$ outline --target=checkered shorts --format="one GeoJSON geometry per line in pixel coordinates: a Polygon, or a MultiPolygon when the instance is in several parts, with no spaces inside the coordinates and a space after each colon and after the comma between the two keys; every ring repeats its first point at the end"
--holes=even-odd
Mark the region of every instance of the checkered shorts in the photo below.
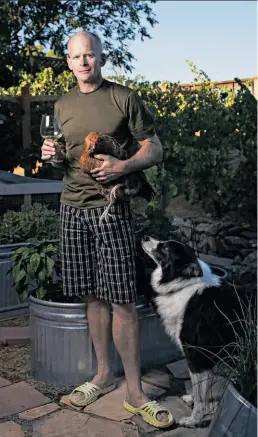
{"type": "Polygon", "coordinates": [[[110,209],[110,216],[99,225],[99,220],[106,207],[90,209],[78,209],[61,203],[60,217],[61,221],[60,230],[60,248],[63,282],[63,293],[68,296],[81,296],[93,295],[100,299],[104,299],[111,303],[124,304],[136,301],[136,276],[135,261],[136,257],[135,240],[131,220],[130,205],[126,204],[114,204],[110,209]]]}

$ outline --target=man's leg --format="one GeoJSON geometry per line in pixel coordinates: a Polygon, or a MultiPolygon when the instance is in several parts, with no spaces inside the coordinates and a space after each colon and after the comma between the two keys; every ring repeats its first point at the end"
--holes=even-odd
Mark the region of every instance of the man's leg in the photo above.
{"type": "MultiPolygon", "coordinates": [[[[149,401],[149,399],[143,391],[141,382],[140,361],[139,329],[139,323],[136,310],[136,306],[133,302],[132,304],[120,304],[122,305],[113,304],[113,339],[122,361],[124,369],[127,385],[127,402],[134,407],[138,407],[149,401]]],[[[164,412],[157,415],[157,419],[160,421],[167,422],[168,418],[167,413],[164,412]]]]}
{"type": "Polygon", "coordinates": [[[110,309],[106,301],[99,299],[88,297],[86,302],[87,304],[87,317],[89,328],[95,351],[97,360],[97,373],[91,382],[102,388],[111,385],[115,380],[110,364],[110,356],[111,334],[111,318],[110,309]]]}
{"type": "MultiPolygon", "coordinates": [[[[110,309],[106,301],[88,296],[86,299],[86,308],[89,330],[93,343],[97,360],[97,373],[94,377],[91,382],[101,388],[104,388],[109,386],[116,380],[112,372],[110,364],[110,355],[111,333],[111,318],[110,309]]],[[[73,399],[77,402],[83,401],[85,397],[84,393],[78,391],[73,394],[73,399]]]]}

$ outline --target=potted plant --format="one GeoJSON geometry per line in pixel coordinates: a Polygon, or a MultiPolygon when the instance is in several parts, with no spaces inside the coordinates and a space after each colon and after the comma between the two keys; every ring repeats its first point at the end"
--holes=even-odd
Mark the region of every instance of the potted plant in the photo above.
{"type": "MultiPolygon", "coordinates": [[[[37,379],[48,383],[79,384],[96,374],[96,359],[91,339],[89,333],[85,309],[85,304],[82,299],[67,298],[62,295],[62,283],[60,277],[60,266],[58,244],[46,240],[30,242],[26,247],[19,247],[13,254],[12,258],[13,264],[12,270],[15,287],[21,299],[30,297],[31,356],[31,367],[33,376],[37,379]]],[[[149,304],[143,297],[139,296],[137,303],[138,316],[140,320],[142,365],[145,369],[155,365],[165,363],[178,357],[179,352],[166,334],[160,320],[149,304]]],[[[122,374],[122,364],[113,344],[111,353],[113,369],[116,374],[122,374]]]]}
{"type": "Polygon", "coordinates": [[[235,343],[232,346],[232,351],[226,360],[221,361],[221,367],[227,371],[227,385],[220,402],[211,422],[207,437],[255,437],[257,430],[257,325],[256,300],[252,296],[247,304],[241,302],[243,315],[241,321],[243,332],[243,336],[236,333],[235,343]]]}
{"type": "Polygon", "coordinates": [[[7,274],[12,266],[12,255],[15,249],[22,247],[27,245],[29,240],[36,237],[41,240],[47,237],[54,240],[58,238],[59,218],[56,212],[48,209],[46,205],[36,203],[29,207],[23,207],[20,212],[8,211],[1,217],[0,230],[0,318],[11,318],[28,312],[28,301],[20,302],[14,287],[12,274],[7,274]]]}

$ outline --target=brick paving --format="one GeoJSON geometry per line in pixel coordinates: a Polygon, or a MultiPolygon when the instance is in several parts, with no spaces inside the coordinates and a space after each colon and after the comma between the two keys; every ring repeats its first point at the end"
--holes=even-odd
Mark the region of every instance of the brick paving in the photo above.
{"type": "MultiPolygon", "coordinates": [[[[61,397],[58,402],[54,403],[47,397],[30,385],[24,382],[13,384],[3,378],[0,378],[0,437],[115,437],[207,437],[207,429],[187,429],[174,425],[170,430],[159,430],[145,423],[141,417],[132,415],[126,412],[122,406],[126,388],[124,378],[118,378],[118,387],[112,392],[107,394],[83,410],[72,406],[68,400],[68,396],[61,397]]],[[[162,405],[170,410],[176,420],[191,413],[191,409],[179,397],[190,390],[189,376],[184,359],[175,363],[171,363],[161,368],[151,370],[143,375],[143,386],[146,393],[153,399],[158,399],[162,405]]]]}

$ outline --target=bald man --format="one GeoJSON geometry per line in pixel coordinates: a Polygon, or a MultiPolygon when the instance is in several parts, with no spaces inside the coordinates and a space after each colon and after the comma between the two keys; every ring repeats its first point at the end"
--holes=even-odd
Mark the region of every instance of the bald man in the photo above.
{"type": "Polygon", "coordinates": [[[130,205],[126,202],[115,202],[110,211],[110,216],[99,225],[99,220],[108,203],[99,193],[98,187],[127,174],[148,168],[160,162],[163,156],[162,146],[155,132],[152,118],[135,92],[128,88],[103,79],[101,71],[106,61],[101,42],[97,36],[89,32],[78,32],[71,37],[68,43],[68,65],[79,84],[56,102],[55,109],[62,123],[67,150],[56,148],[51,140],[45,140],[42,147],[42,160],[49,161],[56,166],[58,161],[62,161],[64,169],[64,190],[61,196],[60,250],[62,265],[63,287],[64,294],[70,296],[82,296],[86,298],[88,324],[96,354],[98,368],[97,373],[92,380],[76,388],[70,395],[71,402],[77,406],[85,406],[93,402],[100,396],[114,389],[116,385],[110,362],[109,353],[112,322],[113,339],[123,364],[127,385],[127,396],[123,406],[135,414],[139,414],[152,425],[161,428],[169,426],[174,422],[171,413],[155,402],[151,402],[142,390],[140,368],[139,327],[135,303],[136,299],[135,244],[131,220],[130,205]],[[100,155],[95,156],[104,160],[100,168],[92,171],[92,176],[86,175],[80,170],[79,161],[85,137],[92,131],[100,132],[114,137],[125,150],[129,150],[135,138],[139,144],[139,150],[129,159],[122,161],[110,156],[100,155]],[[110,305],[112,305],[113,315],[111,322],[110,305]]]}

